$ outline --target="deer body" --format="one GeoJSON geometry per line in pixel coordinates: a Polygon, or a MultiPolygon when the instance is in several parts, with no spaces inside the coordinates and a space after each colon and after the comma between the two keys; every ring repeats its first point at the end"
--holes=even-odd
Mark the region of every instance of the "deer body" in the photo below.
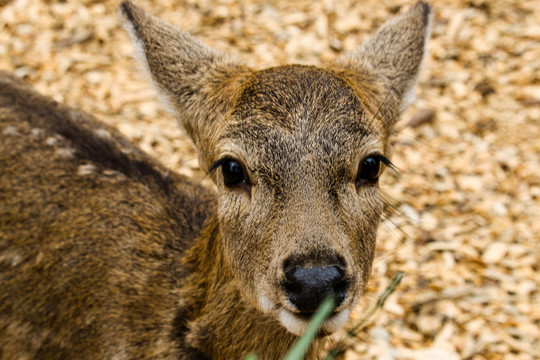
{"type": "Polygon", "coordinates": [[[377,225],[383,207],[376,182],[390,152],[388,136],[415,83],[428,32],[430,7],[421,3],[388,24],[356,52],[344,56],[328,68],[299,65],[289,65],[255,71],[224,54],[211,49],[177,29],[126,2],[120,8],[142,62],[167,105],[173,110],[199,149],[201,166],[210,173],[218,188],[218,196],[186,178],[173,173],[135,147],[119,133],[86,114],[55,103],[8,74],[0,74],[0,285],[0,358],[5,359],[35,358],[124,359],[237,359],[254,352],[264,359],[280,359],[306,328],[310,316],[326,296],[333,297],[337,308],[323,326],[307,357],[316,359],[326,336],[340,330],[366,285],[373,260],[377,225]]]}

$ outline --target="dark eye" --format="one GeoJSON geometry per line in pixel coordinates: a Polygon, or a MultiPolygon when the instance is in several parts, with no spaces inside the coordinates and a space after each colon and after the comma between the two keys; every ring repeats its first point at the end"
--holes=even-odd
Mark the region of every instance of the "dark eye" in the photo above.
{"type": "Polygon", "coordinates": [[[232,159],[223,159],[220,165],[221,165],[224,182],[224,186],[231,187],[242,185],[249,185],[249,182],[242,166],[240,163],[232,159]]]}
{"type": "Polygon", "coordinates": [[[360,164],[356,181],[357,186],[370,183],[373,183],[377,181],[380,173],[381,161],[381,156],[375,156],[370,156],[364,159],[360,164]]]}

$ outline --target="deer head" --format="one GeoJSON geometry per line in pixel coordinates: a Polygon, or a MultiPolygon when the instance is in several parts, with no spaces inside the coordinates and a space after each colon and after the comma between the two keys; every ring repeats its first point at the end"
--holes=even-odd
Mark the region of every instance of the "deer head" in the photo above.
{"type": "Polygon", "coordinates": [[[407,12],[384,24],[374,36],[357,49],[325,67],[294,65],[279,66],[256,71],[225,53],[211,49],[181,30],[147,13],[128,2],[123,2],[121,11],[136,48],[139,60],[148,73],[166,106],[173,112],[199,149],[201,167],[212,175],[218,190],[217,222],[226,271],[232,274],[235,284],[245,300],[260,311],[275,317],[291,333],[302,334],[311,315],[326,296],[334,297],[336,309],[322,329],[322,333],[332,333],[344,324],[351,308],[362,294],[369,276],[374,255],[376,233],[383,206],[377,182],[390,157],[389,137],[398,116],[410,103],[429,34],[430,8],[426,3],[418,3],[407,12]]]}

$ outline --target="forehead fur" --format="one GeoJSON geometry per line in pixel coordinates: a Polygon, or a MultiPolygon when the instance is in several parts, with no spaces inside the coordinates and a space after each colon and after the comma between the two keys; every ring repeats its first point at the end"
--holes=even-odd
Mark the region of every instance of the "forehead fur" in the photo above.
{"type": "Polygon", "coordinates": [[[376,85],[367,81],[363,84],[356,84],[354,80],[349,78],[347,72],[302,65],[288,65],[266,69],[256,72],[244,82],[235,101],[232,113],[233,122],[249,118],[251,126],[280,126],[283,130],[296,131],[302,128],[316,131],[338,122],[340,127],[347,131],[354,132],[365,131],[367,124],[361,119],[370,113],[365,104],[372,103],[378,96],[376,85]]]}
{"type": "Polygon", "coordinates": [[[351,77],[352,73],[302,65],[288,65],[266,69],[256,72],[244,82],[236,98],[226,126],[222,139],[237,139],[248,142],[261,140],[268,145],[277,137],[281,138],[278,146],[287,146],[284,137],[306,148],[314,142],[323,147],[345,149],[355,145],[369,134],[381,139],[385,136],[382,122],[372,104],[379,102],[380,96],[378,84],[367,76],[356,73],[351,77]]]}

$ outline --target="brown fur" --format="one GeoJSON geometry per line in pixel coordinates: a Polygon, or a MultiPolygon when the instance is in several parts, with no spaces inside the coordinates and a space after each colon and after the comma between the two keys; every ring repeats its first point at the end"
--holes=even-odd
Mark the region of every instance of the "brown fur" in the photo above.
{"type": "MultiPolygon", "coordinates": [[[[386,25],[356,52],[346,55],[328,68],[290,65],[255,71],[223,53],[211,49],[179,30],[125,1],[120,9],[139,53],[139,57],[165,101],[199,148],[202,167],[210,172],[218,187],[218,196],[163,167],[110,128],[86,114],[55,103],[8,74],[0,74],[0,132],[2,136],[0,160],[0,358],[157,359],[238,359],[254,351],[264,359],[278,359],[290,348],[305,325],[283,287],[286,263],[301,264],[302,268],[340,266],[347,282],[346,297],[334,312],[345,316],[362,294],[370,272],[382,202],[376,182],[357,181],[363,160],[373,154],[390,156],[389,138],[395,121],[414,87],[428,34],[430,8],[422,2],[386,25]],[[212,165],[226,157],[242,162],[250,186],[225,187],[222,168],[212,165]]],[[[311,348],[307,358],[316,358],[325,341],[321,336],[311,348]]],[[[323,325],[322,334],[333,333],[343,324],[339,321],[323,325]]]]}

